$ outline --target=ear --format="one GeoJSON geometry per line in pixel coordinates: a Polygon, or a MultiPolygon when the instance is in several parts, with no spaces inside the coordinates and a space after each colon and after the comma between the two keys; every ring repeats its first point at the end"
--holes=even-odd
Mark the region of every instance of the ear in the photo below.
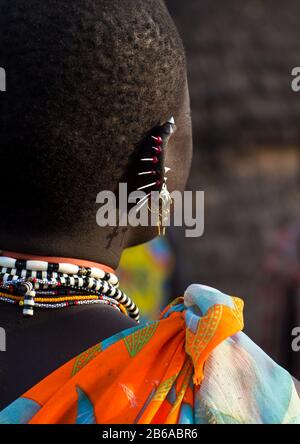
{"type": "MultiPolygon", "coordinates": [[[[183,92],[182,101],[180,108],[175,114],[174,118],[176,123],[176,131],[173,133],[168,135],[167,142],[167,146],[165,150],[164,166],[170,168],[168,175],[168,187],[171,193],[173,190],[184,191],[189,174],[192,158],[193,146],[189,91],[187,80],[186,79],[185,87],[183,92]]],[[[128,231],[127,243],[127,247],[137,245],[149,241],[157,236],[157,227],[138,227],[134,228],[130,227],[128,231]]]]}

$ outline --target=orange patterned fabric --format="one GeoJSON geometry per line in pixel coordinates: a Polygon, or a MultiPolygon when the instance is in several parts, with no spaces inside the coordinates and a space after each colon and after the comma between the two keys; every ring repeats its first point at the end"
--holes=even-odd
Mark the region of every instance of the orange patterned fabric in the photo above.
{"type": "Polygon", "coordinates": [[[240,299],[228,297],[225,303],[221,296],[220,301],[214,300],[203,307],[190,304],[188,300],[179,298],[166,308],[158,321],[148,323],[120,333],[98,344],[67,363],[30,390],[0,414],[0,422],[8,422],[37,424],[80,423],[123,424],[139,423],[156,424],[194,423],[194,403],[195,389],[202,383],[204,363],[212,351],[217,345],[243,328],[242,303],[240,299]]]}

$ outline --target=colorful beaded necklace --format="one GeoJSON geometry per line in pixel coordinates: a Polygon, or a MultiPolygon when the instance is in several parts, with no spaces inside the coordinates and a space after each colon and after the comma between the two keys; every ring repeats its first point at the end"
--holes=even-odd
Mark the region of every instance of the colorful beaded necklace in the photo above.
{"type": "Polygon", "coordinates": [[[33,316],[35,308],[50,309],[64,308],[76,305],[104,304],[109,305],[126,314],[138,322],[139,318],[139,309],[129,297],[119,289],[119,282],[117,276],[113,273],[108,272],[99,267],[85,267],[69,263],[50,262],[39,260],[31,260],[0,256],[0,301],[22,306],[24,316],[28,317],[33,316]]]}

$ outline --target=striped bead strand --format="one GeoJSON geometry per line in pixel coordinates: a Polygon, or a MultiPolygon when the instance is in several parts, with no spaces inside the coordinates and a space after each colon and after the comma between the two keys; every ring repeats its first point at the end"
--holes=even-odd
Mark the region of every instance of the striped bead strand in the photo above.
{"type": "Polygon", "coordinates": [[[127,309],[130,315],[134,320],[138,322],[140,317],[139,314],[139,310],[135,303],[131,300],[131,298],[121,291],[122,290],[117,289],[117,293],[113,297],[121,304],[127,309]]]}
{"type": "Polygon", "coordinates": [[[86,289],[84,288],[93,289],[103,286],[109,286],[109,288],[116,288],[119,286],[111,283],[107,278],[103,279],[97,279],[89,276],[71,275],[56,272],[40,271],[29,271],[25,269],[8,268],[0,267],[0,277],[5,281],[14,281],[16,282],[23,279],[35,281],[41,284],[47,284],[50,286],[57,286],[57,284],[72,287],[86,289]]]}
{"type": "MultiPolygon", "coordinates": [[[[51,279],[53,280],[43,279],[38,279],[32,276],[33,282],[34,290],[45,289],[51,287],[55,288],[60,286],[64,286],[72,289],[81,288],[86,291],[91,293],[96,292],[97,294],[101,293],[114,299],[123,305],[128,311],[130,317],[138,322],[139,320],[139,310],[135,303],[124,293],[120,290],[106,281],[96,279],[88,277],[70,276],[67,275],[51,279]]],[[[16,275],[13,274],[3,273],[3,271],[10,271],[1,269],[0,277],[3,281],[4,285],[15,285],[17,286],[23,283],[25,278],[26,280],[30,277],[26,275],[21,278],[22,272],[27,270],[18,271],[16,275]]],[[[49,278],[51,274],[46,272],[49,278]]],[[[53,272],[54,276],[58,274],[53,272]]]]}
{"type": "Polygon", "coordinates": [[[23,313],[24,317],[31,317],[34,315],[35,299],[35,291],[33,290],[33,286],[31,282],[24,282],[21,286],[21,290],[25,291],[24,298],[23,313]]]}

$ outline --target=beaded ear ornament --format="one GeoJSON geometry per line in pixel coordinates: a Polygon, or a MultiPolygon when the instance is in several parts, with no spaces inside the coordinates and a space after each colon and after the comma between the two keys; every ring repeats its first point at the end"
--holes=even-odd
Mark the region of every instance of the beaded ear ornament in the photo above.
{"type": "Polygon", "coordinates": [[[151,177],[151,181],[141,186],[136,190],[141,191],[149,190],[149,193],[140,200],[138,211],[147,203],[149,211],[157,215],[158,236],[165,235],[166,228],[169,218],[172,201],[167,185],[167,175],[171,169],[165,166],[165,156],[166,150],[170,137],[174,133],[176,128],[174,119],[172,116],[163,126],[154,131],[155,132],[148,137],[148,152],[146,147],[145,151],[150,155],[143,156],[140,160],[143,166],[150,166],[151,169],[145,168],[147,170],[138,173],[139,178],[142,179],[151,177]],[[153,200],[151,200],[151,206],[148,205],[153,191],[158,192],[158,200],[153,206],[153,200]]]}

